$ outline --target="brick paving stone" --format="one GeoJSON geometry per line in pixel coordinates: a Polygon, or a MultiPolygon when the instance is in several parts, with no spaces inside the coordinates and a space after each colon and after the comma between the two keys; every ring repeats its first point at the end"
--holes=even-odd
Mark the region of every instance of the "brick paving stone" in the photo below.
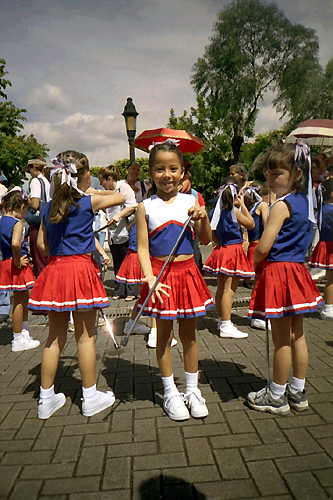
{"type": "Polygon", "coordinates": [[[29,500],[36,499],[42,487],[42,481],[21,481],[15,485],[15,486],[9,497],[9,500],[29,500]]]}
{"type": "Polygon", "coordinates": [[[120,444],[112,444],[107,447],[107,457],[115,457],[130,456],[135,457],[139,456],[152,455],[156,454],[158,452],[156,440],[148,442],[139,442],[120,444]]]}
{"type": "Polygon", "coordinates": [[[226,414],[226,418],[229,425],[232,433],[247,433],[256,432],[251,422],[248,418],[244,411],[236,411],[234,412],[229,412],[226,414]]]}
{"type": "Polygon", "coordinates": [[[321,446],[332,459],[333,457],[333,438],[324,438],[326,439],[322,439],[318,440],[318,442],[321,446]]]}
{"type": "Polygon", "coordinates": [[[292,448],[289,443],[276,443],[268,446],[263,445],[259,446],[250,446],[241,448],[242,455],[246,461],[253,461],[266,459],[267,460],[289,456],[295,456],[295,452],[292,448]]]}
{"type": "Polygon", "coordinates": [[[285,474],[284,478],[293,495],[294,495],[295,500],[327,500],[328,496],[311,472],[305,472],[301,473],[295,473],[285,474]]]}
{"type": "Polygon", "coordinates": [[[252,446],[261,445],[262,442],[258,435],[254,433],[247,434],[226,435],[210,437],[210,441],[213,449],[219,449],[224,448],[222,449],[233,448],[240,448],[246,446],[252,446]]]}
{"type": "Polygon", "coordinates": [[[287,441],[286,435],[280,429],[277,421],[273,420],[267,421],[255,421],[254,424],[258,433],[265,444],[283,442],[287,441]]]}
{"type": "Polygon", "coordinates": [[[46,463],[50,463],[51,459],[51,451],[26,451],[24,452],[10,452],[6,453],[2,461],[2,465],[13,465],[11,464],[17,465],[36,464],[36,466],[40,464],[46,463]]]}
{"type": "Polygon", "coordinates": [[[132,430],[132,427],[133,415],[132,411],[124,411],[120,412],[114,412],[112,420],[112,425],[111,429],[116,432],[123,431],[127,431],[132,430]]]}
{"type": "Polygon", "coordinates": [[[0,446],[1,453],[2,452],[8,452],[23,451],[27,451],[31,450],[33,445],[34,441],[30,439],[31,440],[26,439],[28,440],[17,440],[5,441],[1,441],[0,446]]]}
{"type": "MultiPolygon", "coordinates": [[[[84,498],[81,493],[73,493],[66,497],[66,500],[111,500],[115,499],[116,500],[131,500],[131,493],[129,489],[121,490],[117,490],[101,491],[89,493],[84,492],[84,498]]],[[[54,500],[53,496],[50,500],[54,500]]],[[[55,499],[58,500],[58,495],[55,499]]],[[[44,500],[45,497],[42,497],[44,500]]]]}
{"type": "Polygon", "coordinates": [[[80,450],[82,445],[83,439],[82,435],[80,436],[63,436],[60,440],[52,460],[52,463],[75,462],[77,461],[80,450]]]}
{"type": "Polygon", "coordinates": [[[56,447],[64,428],[59,427],[53,427],[51,428],[43,427],[37,438],[34,443],[33,450],[54,450],[56,447]]]}
{"type": "Polygon", "coordinates": [[[20,473],[23,467],[16,465],[17,466],[11,465],[6,466],[0,465],[0,474],[1,482],[0,497],[5,497],[7,498],[14,484],[16,479],[20,473]]]}
{"type": "Polygon", "coordinates": [[[69,463],[67,462],[63,464],[48,464],[30,465],[24,466],[21,476],[22,479],[40,479],[61,478],[65,478],[72,477],[74,471],[75,463],[69,463]]]}
{"type": "Polygon", "coordinates": [[[201,498],[204,500],[206,498],[210,500],[236,500],[254,498],[258,498],[258,491],[255,485],[252,480],[248,479],[241,480],[235,480],[215,482],[199,483],[194,483],[201,495],[205,495],[201,498]]]}
{"type": "Polygon", "coordinates": [[[321,425],[314,427],[308,427],[307,429],[308,431],[314,438],[319,439],[317,438],[333,437],[333,424],[329,424],[327,425],[321,425]]]}
{"type": "Polygon", "coordinates": [[[131,457],[123,457],[121,458],[111,458],[106,461],[105,471],[103,477],[102,490],[126,489],[130,488],[131,457]]]}
{"type": "Polygon", "coordinates": [[[249,463],[248,466],[251,476],[254,480],[261,494],[262,495],[283,494],[289,492],[285,485],[282,479],[273,462],[269,460],[264,461],[258,461],[249,463]]]}
{"type": "Polygon", "coordinates": [[[77,476],[94,475],[101,475],[103,471],[104,461],[106,454],[106,447],[100,446],[95,446],[93,447],[83,448],[80,454],[75,475],[77,476]]]}
{"type": "Polygon", "coordinates": [[[306,429],[286,429],[285,432],[287,438],[290,443],[296,451],[298,455],[313,453],[321,453],[322,449],[307,431],[306,429]]]}
{"type": "Polygon", "coordinates": [[[333,487],[333,467],[325,470],[321,470],[313,471],[314,476],[315,476],[322,487],[333,487]]]}
{"type": "Polygon", "coordinates": [[[275,462],[277,466],[281,473],[292,472],[306,471],[322,469],[328,468],[332,467],[332,460],[324,453],[315,453],[317,454],[312,454],[300,456],[296,456],[276,459],[275,462]]]}
{"type": "MultiPolygon", "coordinates": [[[[91,421],[88,423],[83,423],[80,425],[72,425],[64,427],[64,435],[69,436],[74,436],[78,435],[81,436],[86,433],[92,434],[105,433],[109,430],[109,422],[95,422],[91,421]]],[[[89,418],[103,418],[100,414],[89,418]]],[[[108,415],[108,410],[104,410],[103,414],[108,415]]],[[[81,418],[84,420],[84,417],[81,418]]]]}
{"type": "Polygon", "coordinates": [[[50,495],[67,494],[80,492],[83,493],[95,491],[99,490],[100,476],[87,476],[85,477],[79,477],[77,478],[73,477],[69,478],[53,479],[46,479],[42,489],[42,495],[50,495]]]}
{"type": "Polygon", "coordinates": [[[134,441],[147,441],[156,440],[156,435],[155,420],[152,418],[146,418],[148,419],[140,420],[135,420],[134,423],[134,441]]]}
{"type": "Polygon", "coordinates": [[[189,483],[198,483],[205,482],[218,481],[222,478],[216,465],[200,465],[200,466],[172,468],[168,469],[163,472],[164,479],[163,479],[165,483],[170,482],[170,478],[172,478],[172,482],[181,481],[185,481],[189,483]]]}
{"type": "Polygon", "coordinates": [[[229,434],[230,432],[226,424],[222,423],[222,424],[213,423],[215,424],[199,425],[195,427],[191,426],[183,428],[185,438],[191,437],[214,436],[214,435],[229,434]]]}
{"type": "Polygon", "coordinates": [[[225,449],[221,450],[215,450],[214,453],[216,460],[222,476],[223,480],[240,479],[245,479],[249,478],[249,474],[247,469],[245,466],[241,456],[237,449],[225,449]]]}
{"type": "Polygon", "coordinates": [[[327,403],[314,403],[311,405],[314,411],[319,414],[319,415],[325,422],[329,423],[333,423],[333,404],[331,403],[325,402],[327,403]]]}
{"type": "Polygon", "coordinates": [[[152,455],[144,456],[138,456],[134,458],[133,470],[140,470],[160,468],[166,468],[178,466],[179,467],[183,467],[187,465],[185,454],[182,452],[177,452],[173,453],[168,453],[152,455]]]}
{"type": "Polygon", "coordinates": [[[185,439],[185,446],[187,454],[189,466],[202,465],[207,465],[214,464],[214,460],[211,448],[208,442],[207,438],[199,438],[195,438],[185,439]]]}
{"type": "Polygon", "coordinates": [[[159,450],[161,453],[178,452],[184,452],[184,446],[180,428],[159,428],[157,432],[157,437],[159,445],[159,450]]]}

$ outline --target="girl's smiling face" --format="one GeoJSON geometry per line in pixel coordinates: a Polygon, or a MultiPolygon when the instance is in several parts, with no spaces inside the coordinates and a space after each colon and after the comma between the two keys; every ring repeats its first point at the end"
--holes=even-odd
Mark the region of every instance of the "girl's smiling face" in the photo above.
{"type": "Polygon", "coordinates": [[[275,193],[277,197],[281,197],[293,191],[296,181],[299,180],[302,174],[302,170],[298,169],[295,171],[290,172],[289,170],[279,167],[275,169],[268,169],[265,175],[267,182],[268,187],[275,193]]]}
{"type": "Polygon", "coordinates": [[[177,194],[178,190],[178,186],[183,175],[184,170],[178,155],[174,152],[161,150],[156,154],[153,166],[150,171],[150,177],[155,183],[157,190],[157,195],[162,198],[171,197],[177,194]]]}

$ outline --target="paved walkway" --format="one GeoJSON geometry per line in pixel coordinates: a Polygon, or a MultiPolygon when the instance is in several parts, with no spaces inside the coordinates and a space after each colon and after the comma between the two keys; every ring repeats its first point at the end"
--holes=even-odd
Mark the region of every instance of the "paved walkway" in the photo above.
{"type": "MultiPolygon", "coordinates": [[[[249,327],[246,304],[251,291],[240,286],[237,292],[233,317],[234,323],[249,334],[249,338],[237,341],[218,338],[216,329],[217,317],[215,309],[198,322],[201,390],[208,403],[209,415],[205,420],[191,420],[181,423],[172,422],[162,411],[162,388],[154,351],[147,349],[143,335],[134,335],[126,346],[116,351],[105,327],[99,327],[96,336],[98,389],[113,388],[117,398],[114,408],[88,419],[80,414],[81,387],[74,338],[70,335],[61,359],[55,384],[57,391],[63,391],[67,397],[67,404],[47,421],[37,420],[36,413],[42,348],[16,353],[11,352],[10,344],[12,332],[10,326],[2,326],[0,340],[1,373],[0,426],[0,497],[15,500],[53,499],[62,500],[169,500],[276,499],[319,500],[333,497],[333,356],[333,323],[321,320],[317,313],[305,319],[310,356],[307,384],[310,408],[307,412],[280,417],[253,411],[244,402],[247,393],[264,385],[266,376],[265,333],[249,327]]],[[[107,311],[119,340],[130,308],[124,300],[118,300],[107,311]]],[[[47,325],[44,316],[30,316],[31,334],[44,345],[47,335],[47,325]]],[[[174,373],[179,388],[184,391],[184,375],[180,343],[173,350],[174,373]]],[[[112,294],[112,273],[107,272],[105,284],[108,294],[112,294]]],[[[211,292],[215,295],[216,283],[214,278],[206,278],[211,292]]]]}

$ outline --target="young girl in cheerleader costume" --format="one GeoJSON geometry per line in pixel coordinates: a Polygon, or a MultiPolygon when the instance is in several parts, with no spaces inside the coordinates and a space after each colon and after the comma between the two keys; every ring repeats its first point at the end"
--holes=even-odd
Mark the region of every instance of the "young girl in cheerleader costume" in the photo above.
{"type": "Polygon", "coordinates": [[[246,207],[242,196],[236,196],[239,188],[233,177],[227,177],[223,182],[219,190],[219,197],[212,216],[211,225],[213,232],[213,240],[217,245],[203,267],[203,270],[211,274],[217,275],[218,282],[215,302],[219,318],[218,323],[218,328],[220,337],[225,338],[247,338],[248,334],[237,329],[231,322],[231,311],[233,298],[240,278],[251,278],[256,274],[252,271],[246,255],[243,249],[243,239],[240,226],[249,229],[254,229],[254,221],[246,207]],[[234,203],[237,198],[240,208],[235,208],[234,203]]]}
{"type": "MultiPolygon", "coordinates": [[[[264,227],[266,223],[269,208],[267,203],[263,201],[262,196],[268,195],[268,189],[265,187],[255,183],[251,183],[251,185],[245,187],[243,192],[244,198],[244,202],[250,214],[253,218],[255,225],[254,229],[248,230],[248,238],[249,244],[247,252],[248,261],[254,273],[253,258],[254,260],[254,252],[259,240],[262,235],[264,227]]],[[[265,330],[265,321],[258,319],[251,319],[251,327],[265,330]]]]}
{"type": "Polygon", "coordinates": [[[33,273],[28,260],[28,250],[24,241],[24,237],[25,229],[22,220],[28,208],[28,197],[24,190],[19,187],[15,186],[0,198],[0,210],[3,213],[0,219],[0,248],[2,255],[2,259],[0,262],[0,290],[9,291],[13,291],[13,305],[12,316],[13,330],[12,351],[16,352],[35,348],[39,346],[40,342],[31,338],[28,329],[28,309],[29,289],[33,287],[35,281],[33,273]]]}
{"type": "Polygon", "coordinates": [[[54,166],[51,170],[52,201],[46,204],[38,237],[38,246],[50,259],[49,265],[43,270],[37,280],[29,301],[29,307],[34,310],[47,310],[49,314],[49,334],[43,354],[41,366],[41,386],[38,407],[38,417],[45,420],[66,403],[65,395],[61,393],[54,394],[54,381],[60,355],[66,343],[69,314],[73,312],[76,339],[78,350],[78,360],[83,386],[82,412],[84,416],[91,416],[112,405],[116,399],[112,391],[104,393],[96,390],[96,361],[94,337],[96,309],[108,306],[109,302],[99,276],[98,268],[91,254],[95,249],[95,242],[93,230],[94,212],[125,202],[124,197],[118,193],[104,193],[86,196],[84,192],[90,187],[89,161],[85,157],[73,163],[64,164],[60,158],[52,161],[54,166]]]}
{"type": "Polygon", "coordinates": [[[260,391],[248,393],[247,399],[250,406],[256,410],[280,414],[287,414],[291,407],[298,411],[307,410],[308,404],[305,387],[305,377],[308,364],[308,353],[303,326],[303,314],[316,310],[323,301],[321,296],[304,264],[305,254],[311,243],[314,217],[312,203],[312,188],[310,164],[310,148],[305,144],[297,141],[296,145],[284,144],[273,148],[266,158],[267,178],[268,186],[277,196],[276,202],[271,206],[266,226],[254,254],[254,264],[258,278],[251,300],[249,310],[249,318],[270,319],[274,346],[273,369],[273,381],[260,391]],[[293,364],[293,375],[287,387],[287,382],[292,360],[293,364]]]}
{"type": "Polygon", "coordinates": [[[207,309],[213,306],[213,300],[193,258],[193,228],[203,244],[208,244],[211,239],[210,225],[205,209],[199,205],[194,196],[177,192],[184,170],[182,152],[174,145],[167,142],[153,146],[149,156],[149,174],[153,182],[153,188],[156,193],[139,204],[137,212],[137,239],[138,257],[144,277],[139,303],[139,307],[143,304],[148,292],[154,285],[156,278],[182,230],[184,224],[191,213],[192,218],[175,252],[174,257],[170,260],[152,297],[144,308],[143,314],[155,317],[157,321],[157,342],[156,355],[161,373],[164,390],[163,408],[172,420],[185,420],[189,418],[189,410],[193,417],[202,418],[208,415],[208,411],[198,386],[198,346],[196,336],[197,317],[205,314],[207,309]],[[183,346],[186,384],[186,396],[179,393],[174,381],[171,356],[172,326],[175,319],[179,320],[179,336],[183,346]]]}
{"type": "Polygon", "coordinates": [[[321,316],[325,319],[333,319],[333,177],[318,185],[318,189],[320,201],[318,221],[319,231],[319,240],[309,260],[309,266],[314,268],[325,269],[327,274],[327,280],[324,291],[324,296],[325,306],[320,310],[321,316]]]}

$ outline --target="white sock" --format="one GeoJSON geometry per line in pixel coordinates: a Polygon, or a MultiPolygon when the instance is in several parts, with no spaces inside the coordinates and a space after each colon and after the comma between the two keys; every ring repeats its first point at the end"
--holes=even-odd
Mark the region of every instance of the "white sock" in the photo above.
{"type": "Polygon", "coordinates": [[[232,323],[231,320],[227,320],[229,321],[221,321],[221,330],[227,330],[232,327],[232,323]]]}
{"type": "Polygon", "coordinates": [[[186,387],[186,393],[190,392],[198,387],[198,371],[194,373],[190,373],[185,371],[186,387]]]}
{"type": "Polygon", "coordinates": [[[302,392],[305,386],[305,379],[299,379],[295,377],[292,377],[289,385],[292,393],[301,392],[302,392]]]}
{"type": "Polygon", "coordinates": [[[328,313],[331,312],[333,308],[333,304],[325,304],[323,308],[323,312],[324,311],[328,313]]]}
{"type": "Polygon", "coordinates": [[[13,339],[16,340],[21,337],[22,332],[18,332],[20,333],[13,333],[13,339]]]}
{"type": "Polygon", "coordinates": [[[130,318],[127,323],[128,323],[131,328],[132,324],[133,326],[134,320],[130,318]]]}
{"type": "Polygon", "coordinates": [[[164,391],[164,396],[169,396],[174,393],[178,393],[178,390],[174,382],[174,378],[173,374],[168,377],[161,377],[162,379],[164,391]]]}
{"type": "Polygon", "coordinates": [[[26,330],[29,331],[28,322],[29,321],[23,321],[22,324],[22,330],[26,330]]]}
{"type": "Polygon", "coordinates": [[[83,398],[86,399],[94,397],[97,393],[96,384],[94,384],[94,385],[88,388],[86,388],[82,387],[83,398]]]}
{"type": "Polygon", "coordinates": [[[40,387],[40,399],[43,400],[49,399],[53,397],[55,393],[54,392],[54,385],[51,386],[51,387],[47,389],[42,389],[44,388],[40,387]]]}
{"type": "Polygon", "coordinates": [[[151,328],[150,333],[149,331],[149,335],[155,335],[156,337],[157,333],[157,328],[155,327],[156,328],[151,328]]]}
{"type": "Polygon", "coordinates": [[[272,381],[270,384],[270,389],[274,398],[276,399],[282,397],[285,392],[286,388],[286,384],[282,385],[277,384],[272,381]]]}

